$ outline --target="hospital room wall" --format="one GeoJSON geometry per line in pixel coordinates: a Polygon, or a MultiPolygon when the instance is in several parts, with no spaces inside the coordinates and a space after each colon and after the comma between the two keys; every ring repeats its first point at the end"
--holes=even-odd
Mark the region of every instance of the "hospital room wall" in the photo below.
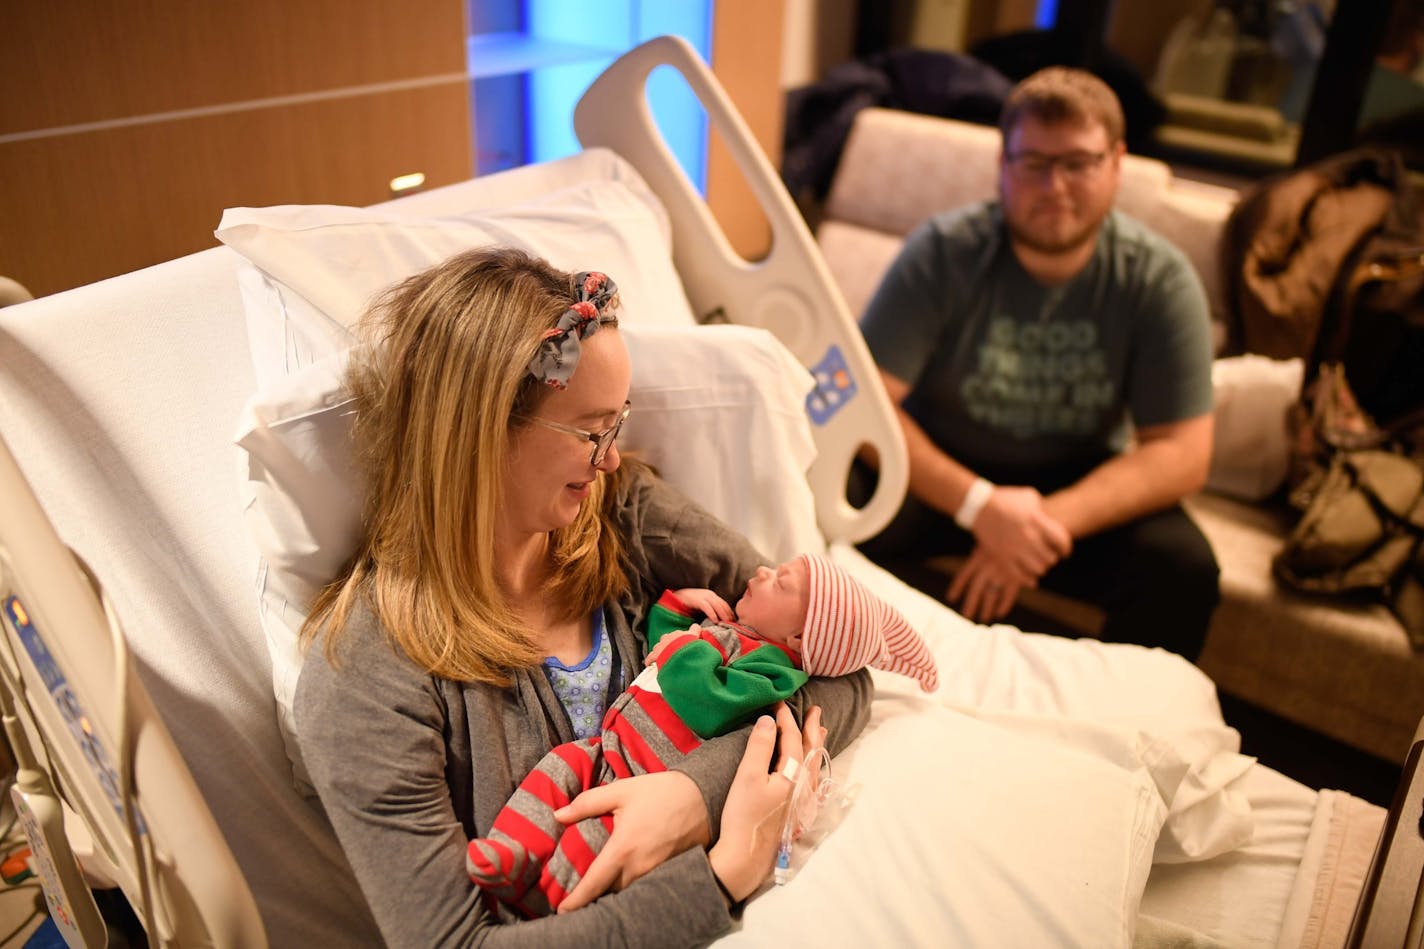
{"type": "MultiPolygon", "coordinates": [[[[143,4],[0,4],[0,271],[42,296],[211,247],[221,208],[286,203],[368,204],[389,198],[392,178],[419,170],[428,188],[466,179],[474,168],[465,0],[302,0],[149,1],[143,4]]],[[[781,118],[779,95],[781,0],[718,0],[713,6],[713,67],[775,165],[779,159],[781,118]]],[[[712,142],[708,160],[708,202],[737,247],[752,254],[767,241],[764,221],[720,142],[712,142]]]]}
{"type": "Polygon", "coordinates": [[[396,175],[420,169],[434,185],[468,178],[471,148],[461,0],[417,0],[397,5],[381,0],[247,0],[243,3],[154,0],[144,3],[0,3],[0,260],[0,270],[39,295],[125,272],[216,244],[212,235],[222,207],[296,202],[367,204],[390,197],[389,182],[396,175]]]}
{"type": "MultiPolygon", "coordinates": [[[[718,0],[713,8],[711,67],[773,166],[780,168],[784,113],[781,85],[783,42],[787,21],[783,0],[718,0]]],[[[707,171],[707,202],[733,248],[749,260],[761,259],[770,250],[771,226],[719,135],[711,129],[708,140],[707,171]]]]}

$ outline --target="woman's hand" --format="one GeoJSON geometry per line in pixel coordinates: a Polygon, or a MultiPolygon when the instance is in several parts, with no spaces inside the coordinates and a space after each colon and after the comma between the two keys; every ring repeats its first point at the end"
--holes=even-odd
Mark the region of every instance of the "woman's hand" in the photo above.
{"type": "Polygon", "coordinates": [[[774,861],[787,804],[795,782],[781,773],[789,759],[800,763],[808,752],[823,745],[826,732],[820,725],[820,710],[815,706],[807,716],[804,728],[798,732],[793,715],[784,703],[777,703],[775,723],[769,715],[758,718],[724,806],[721,824],[721,837],[708,854],[712,870],[732,897],[739,902],[752,895],[765,879],[774,861]],[[775,751],[777,760],[774,773],[769,766],[775,751]]]}
{"type": "Polygon", "coordinates": [[[611,813],[614,819],[613,832],[580,881],[561,903],[558,913],[570,912],[591,902],[610,889],[620,890],[673,856],[693,846],[704,846],[710,839],[706,804],[695,782],[683,773],[671,771],[636,776],[585,791],[554,814],[565,825],[611,813]]]}

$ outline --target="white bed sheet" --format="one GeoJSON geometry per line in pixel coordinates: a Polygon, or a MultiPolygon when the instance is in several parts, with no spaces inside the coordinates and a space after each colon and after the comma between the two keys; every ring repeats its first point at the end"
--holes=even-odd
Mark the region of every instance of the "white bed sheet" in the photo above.
{"type": "MultiPolygon", "coordinates": [[[[1242,949],[1268,949],[1278,944],[1297,885],[1308,887],[1315,867],[1305,867],[1305,877],[1299,876],[1311,832],[1329,822],[1330,810],[1322,807],[1321,794],[1273,770],[1259,764],[1243,774],[1233,787],[1250,800],[1254,822],[1254,834],[1248,843],[1228,853],[1203,862],[1155,867],[1141,905],[1142,916],[1168,921],[1219,944],[1242,949]]],[[[1308,908],[1299,905],[1293,908],[1297,920],[1308,908]]]]}
{"type": "Polygon", "coordinates": [[[244,529],[235,482],[231,427],[255,384],[235,281],[236,255],[216,249],[0,312],[0,430],[61,537],[83,557],[103,581],[129,637],[136,670],[182,752],[258,902],[271,945],[370,945],[375,927],[326,821],[295,794],[277,726],[268,655],[253,610],[256,555],[244,529]]]}

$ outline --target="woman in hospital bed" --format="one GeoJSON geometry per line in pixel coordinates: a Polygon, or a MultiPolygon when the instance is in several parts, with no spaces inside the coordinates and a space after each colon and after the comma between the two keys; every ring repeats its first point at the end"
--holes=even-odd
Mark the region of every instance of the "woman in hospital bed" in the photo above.
{"type": "Polygon", "coordinates": [[[711,740],[672,771],[635,777],[595,791],[597,807],[617,820],[603,852],[555,916],[501,928],[463,872],[467,840],[485,835],[519,782],[553,746],[575,739],[558,670],[593,670],[601,681],[582,684],[602,702],[620,693],[642,664],[647,646],[636,633],[663,588],[703,587],[730,595],[766,561],[747,542],[636,464],[621,465],[615,441],[628,407],[630,360],[616,327],[616,291],[600,273],[569,277],[518,251],[484,250],[465,253],[404,281],[383,296],[367,316],[368,356],[353,361],[348,380],[357,408],[354,439],[369,484],[363,542],[345,570],[317,599],[303,633],[308,652],[294,698],[299,741],[315,787],[388,944],[421,946],[494,940],[581,946],[613,935],[626,944],[705,943],[730,928],[730,907],[752,893],[769,874],[776,838],[753,830],[784,808],[791,785],[770,770],[774,743],[781,759],[803,759],[827,729],[826,748],[836,754],[860,732],[868,717],[871,684],[865,671],[834,679],[813,679],[771,720],[711,740]],[[609,888],[620,891],[587,906],[609,888]]]}

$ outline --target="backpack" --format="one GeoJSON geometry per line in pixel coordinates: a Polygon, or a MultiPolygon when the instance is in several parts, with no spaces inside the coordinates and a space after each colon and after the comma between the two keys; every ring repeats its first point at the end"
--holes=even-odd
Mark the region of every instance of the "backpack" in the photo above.
{"type": "Polygon", "coordinates": [[[1306,388],[1305,395],[1290,415],[1293,442],[1289,502],[1303,512],[1272,564],[1277,580],[1295,589],[1316,594],[1367,595],[1384,601],[1399,618],[1415,650],[1424,651],[1424,471],[1423,454],[1408,453],[1405,447],[1418,430],[1389,432],[1377,425],[1359,406],[1338,364],[1324,364],[1306,388]]]}

